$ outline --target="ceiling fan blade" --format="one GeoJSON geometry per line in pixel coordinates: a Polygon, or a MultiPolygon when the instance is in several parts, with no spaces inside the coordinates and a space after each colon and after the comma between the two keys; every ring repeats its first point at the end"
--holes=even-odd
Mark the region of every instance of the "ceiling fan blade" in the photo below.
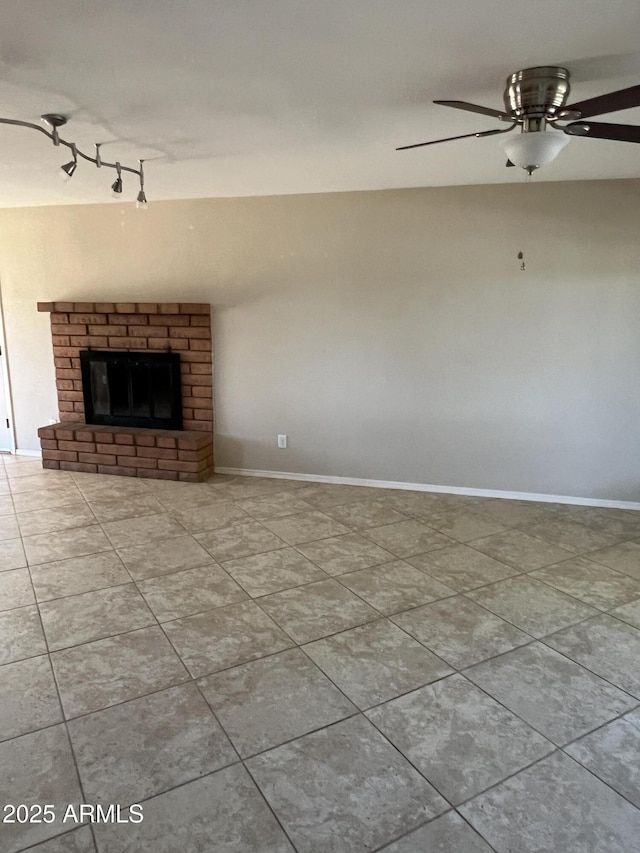
{"type": "Polygon", "coordinates": [[[507,132],[513,129],[514,125],[505,129],[496,129],[440,139],[426,142],[403,146],[396,148],[397,151],[421,147],[472,137],[484,137],[507,132]]]}
{"type": "Polygon", "coordinates": [[[481,114],[497,118],[503,118],[505,115],[504,111],[500,111],[462,101],[452,100],[436,100],[432,103],[481,114]]]}
{"type": "Polygon", "coordinates": [[[640,106],[640,85],[631,87],[579,102],[563,107],[562,112],[568,111],[580,113],[581,118],[596,116],[640,106]]]}
{"type": "Polygon", "coordinates": [[[590,122],[581,122],[572,122],[564,128],[564,132],[572,136],[578,136],[636,143],[640,143],[640,127],[621,124],[590,122]]]}

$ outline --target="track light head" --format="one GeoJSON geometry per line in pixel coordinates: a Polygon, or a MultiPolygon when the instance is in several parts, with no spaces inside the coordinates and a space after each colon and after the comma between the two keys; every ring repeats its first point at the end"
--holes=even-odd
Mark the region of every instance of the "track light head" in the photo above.
{"type": "Polygon", "coordinates": [[[139,209],[146,210],[148,206],[147,199],[144,190],[140,190],[137,197],[136,206],[139,209]]]}
{"type": "Polygon", "coordinates": [[[119,162],[116,162],[117,177],[111,187],[114,197],[119,198],[120,194],[122,193],[123,185],[121,174],[121,166],[119,162]]]}
{"type": "Polygon", "coordinates": [[[68,181],[73,175],[77,167],[77,161],[72,161],[60,167],[61,177],[63,181],[68,181]]]}

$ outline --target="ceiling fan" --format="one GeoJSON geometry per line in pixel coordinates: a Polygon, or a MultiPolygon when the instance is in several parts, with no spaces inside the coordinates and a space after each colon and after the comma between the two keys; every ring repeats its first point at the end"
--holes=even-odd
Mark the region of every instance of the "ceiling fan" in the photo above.
{"type": "Polygon", "coordinates": [[[554,66],[540,66],[518,71],[508,77],[504,94],[505,110],[498,110],[462,101],[437,100],[433,103],[493,117],[510,125],[506,127],[403,146],[395,150],[406,150],[471,137],[486,137],[510,132],[519,127],[521,132],[505,142],[503,146],[508,158],[506,166],[519,166],[529,173],[551,162],[574,136],[640,143],[640,126],[587,121],[592,117],[640,106],[640,85],[635,86],[567,105],[567,101],[570,91],[569,70],[554,66]]]}

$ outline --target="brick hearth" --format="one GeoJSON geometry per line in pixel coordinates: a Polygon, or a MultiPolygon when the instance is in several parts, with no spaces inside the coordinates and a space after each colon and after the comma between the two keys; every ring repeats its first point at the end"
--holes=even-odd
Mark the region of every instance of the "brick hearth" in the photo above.
{"type": "Polygon", "coordinates": [[[38,432],[41,440],[44,467],[67,470],[191,481],[203,480],[213,471],[213,419],[212,352],[210,305],[197,303],[122,303],[50,302],[38,304],[38,311],[50,313],[60,423],[41,428],[38,432]],[[104,426],[85,423],[80,360],[80,351],[88,348],[119,351],[133,350],[165,351],[169,348],[180,355],[184,431],[175,431],[104,426]]]}

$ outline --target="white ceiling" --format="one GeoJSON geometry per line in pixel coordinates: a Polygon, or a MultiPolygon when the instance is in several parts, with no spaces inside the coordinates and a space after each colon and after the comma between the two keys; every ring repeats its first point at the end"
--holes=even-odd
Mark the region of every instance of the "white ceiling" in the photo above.
{"type": "MultiPolygon", "coordinates": [[[[505,157],[495,138],[465,140],[415,151],[395,152],[395,146],[496,127],[492,119],[432,105],[433,98],[463,99],[499,108],[506,76],[531,65],[562,64],[572,72],[572,101],[640,83],[640,3],[633,0],[398,0],[52,0],[3,0],[0,36],[0,116],[36,122],[42,112],[64,112],[71,120],[61,135],[87,149],[103,141],[103,157],[135,166],[139,157],[146,158],[148,200],[378,189],[387,188],[524,181],[524,171],[504,168],[505,157]]],[[[0,206],[108,202],[113,174],[82,163],[70,183],[60,183],[56,169],[70,157],[67,149],[55,149],[44,136],[33,131],[0,125],[0,206]]],[[[572,180],[640,177],[640,145],[574,138],[554,163],[541,170],[533,180],[572,180]]],[[[640,124],[640,109],[605,118],[640,124]]],[[[122,200],[135,199],[137,189],[127,177],[122,200]]]]}

